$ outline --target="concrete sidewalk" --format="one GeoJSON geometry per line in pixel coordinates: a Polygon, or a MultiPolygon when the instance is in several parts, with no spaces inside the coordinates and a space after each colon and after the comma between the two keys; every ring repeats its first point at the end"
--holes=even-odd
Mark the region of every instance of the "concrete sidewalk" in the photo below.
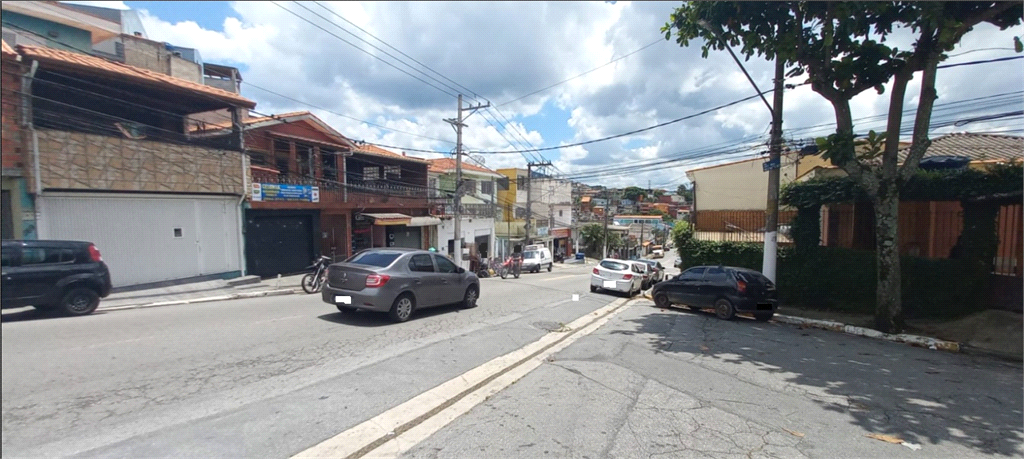
{"type": "Polygon", "coordinates": [[[259,278],[225,280],[214,280],[125,292],[113,293],[101,300],[98,310],[103,311],[195,303],[298,293],[304,293],[301,288],[301,280],[305,273],[259,280],[259,278]]]}

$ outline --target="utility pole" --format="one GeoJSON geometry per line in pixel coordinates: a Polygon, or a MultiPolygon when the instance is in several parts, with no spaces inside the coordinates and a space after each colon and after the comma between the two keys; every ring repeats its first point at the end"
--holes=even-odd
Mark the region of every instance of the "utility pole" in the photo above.
{"type": "Polygon", "coordinates": [[[463,190],[462,175],[462,128],[467,126],[462,122],[469,116],[464,117],[462,112],[467,111],[474,112],[479,109],[489,107],[490,104],[466,107],[465,110],[462,106],[462,95],[458,94],[458,115],[456,119],[444,119],[445,122],[452,124],[457,133],[456,154],[456,174],[455,193],[453,205],[454,229],[454,238],[453,243],[455,254],[454,259],[459,267],[463,267],[462,250],[461,223],[461,198],[463,190]]]}
{"type": "Polygon", "coordinates": [[[532,226],[531,221],[533,216],[531,208],[532,200],[531,192],[532,190],[532,167],[552,166],[551,162],[546,162],[534,163],[528,163],[528,171],[526,179],[527,190],[526,217],[525,229],[526,229],[526,244],[532,244],[531,232],[532,226]]]}
{"type": "Polygon", "coordinates": [[[774,93],[769,164],[769,175],[765,237],[762,273],[773,282],[776,282],[777,247],[778,243],[777,238],[779,203],[782,136],[784,77],[784,61],[776,57],[776,63],[774,83],[774,93]]]}
{"type": "Polygon", "coordinates": [[[609,217],[611,201],[611,197],[610,193],[605,196],[607,196],[606,203],[604,207],[604,239],[603,237],[604,245],[602,259],[608,258],[608,231],[609,217]]]}
{"type": "Polygon", "coordinates": [[[769,173],[768,193],[766,211],[766,220],[764,238],[764,255],[762,269],[762,274],[773,282],[776,282],[778,207],[778,200],[780,181],[784,78],[784,62],[776,56],[774,86],[774,104],[771,106],[727,42],[722,37],[719,30],[702,19],[697,23],[703,28],[715,35],[721,42],[757,92],[772,115],[772,121],[769,158],[769,162],[763,165],[763,169],[769,173]]]}

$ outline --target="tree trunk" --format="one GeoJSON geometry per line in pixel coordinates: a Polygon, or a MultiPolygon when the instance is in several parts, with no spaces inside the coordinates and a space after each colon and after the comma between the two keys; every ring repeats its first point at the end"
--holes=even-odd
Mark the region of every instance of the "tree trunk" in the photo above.
{"type": "Polygon", "coordinates": [[[878,192],[873,201],[876,221],[876,257],[877,279],[875,323],[878,330],[887,333],[897,333],[902,331],[904,327],[901,297],[901,276],[898,231],[899,209],[899,194],[894,177],[880,182],[878,192]]]}

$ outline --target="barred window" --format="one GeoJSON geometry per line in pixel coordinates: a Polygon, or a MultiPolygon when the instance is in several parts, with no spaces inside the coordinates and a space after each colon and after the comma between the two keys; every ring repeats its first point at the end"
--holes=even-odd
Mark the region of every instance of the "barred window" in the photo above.
{"type": "Polygon", "coordinates": [[[377,166],[367,166],[363,168],[363,180],[368,181],[381,180],[381,168],[377,166]]]}

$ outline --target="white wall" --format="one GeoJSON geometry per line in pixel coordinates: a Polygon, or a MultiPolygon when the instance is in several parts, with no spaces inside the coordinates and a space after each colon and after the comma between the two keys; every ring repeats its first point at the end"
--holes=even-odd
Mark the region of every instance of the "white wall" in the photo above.
{"type": "MultiPolygon", "coordinates": [[[[495,244],[494,231],[495,220],[491,218],[477,218],[463,217],[461,221],[460,230],[462,234],[462,238],[468,246],[474,243],[476,237],[479,236],[487,235],[489,250],[493,257],[495,244]]],[[[450,256],[454,259],[459,260],[454,254],[448,254],[448,241],[454,238],[454,219],[443,219],[441,224],[437,225],[437,241],[434,241],[435,246],[439,252],[450,256]]],[[[463,266],[468,266],[468,261],[463,266]]]]}

